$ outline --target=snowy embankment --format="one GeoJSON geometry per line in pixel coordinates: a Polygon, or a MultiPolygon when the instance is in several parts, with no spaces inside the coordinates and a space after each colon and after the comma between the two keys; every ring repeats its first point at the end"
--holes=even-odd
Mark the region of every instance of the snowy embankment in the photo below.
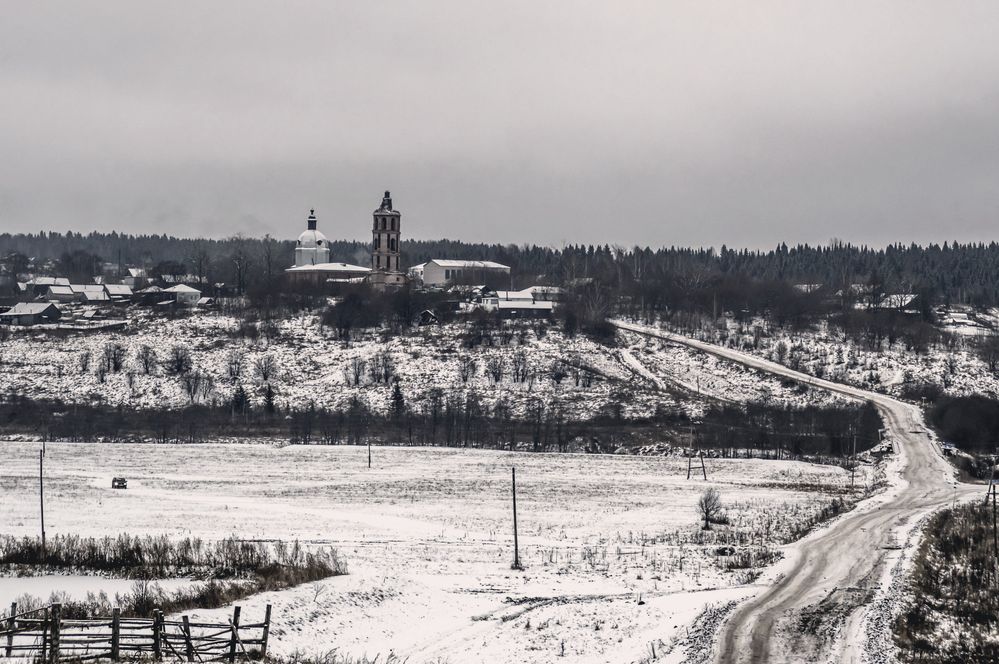
{"type": "MultiPolygon", "coordinates": [[[[350,575],[243,600],[244,616],[259,616],[265,603],[274,604],[273,653],[320,653],[336,648],[346,653],[400,653],[414,664],[430,661],[549,662],[562,657],[575,662],[638,661],[651,656],[678,658],[691,642],[687,626],[708,607],[721,607],[752,592],[757,569],[724,569],[733,557],[716,555],[720,543],[733,541],[736,551],[772,560],[793,531],[837,497],[855,497],[844,469],[792,461],[708,460],[708,480],[686,480],[686,462],[681,459],[563,454],[528,454],[449,449],[374,448],[371,470],[364,448],[225,445],[48,444],[46,459],[46,525],[48,532],[93,535],[122,532],[217,538],[234,532],[249,539],[295,539],[337,547],[349,565],[350,575]],[[719,489],[732,525],[717,527],[705,538],[695,504],[707,485],[719,489]],[[512,572],[510,466],[517,466],[521,557],[527,570],[512,572]],[[110,490],[111,476],[128,477],[127,491],[110,490]]],[[[0,520],[12,535],[37,533],[37,444],[0,442],[0,520]]],[[[862,470],[858,487],[872,482],[868,469],[862,470]]]]}
{"type": "MultiPolygon", "coordinates": [[[[980,326],[965,328],[941,325],[940,330],[952,333],[942,341],[930,345],[923,351],[907,348],[903,341],[895,341],[890,347],[886,339],[878,349],[852,341],[825,323],[808,330],[771,328],[762,321],[746,324],[728,320],[717,326],[707,326],[693,333],[686,331],[681,333],[693,338],[760,357],[812,376],[898,397],[904,395],[906,388],[925,384],[937,386],[945,393],[956,396],[979,394],[999,397],[999,373],[992,371],[979,354],[977,345],[984,334],[991,333],[991,329],[980,326]]],[[[990,322],[999,323],[999,319],[990,314],[990,322]]]]}
{"type": "Polygon", "coordinates": [[[322,329],[315,314],[278,321],[275,334],[252,339],[239,335],[240,319],[208,312],[170,320],[141,311],[133,314],[127,332],[62,335],[20,329],[0,347],[0,391],[36,399],[58,399],[68,403],[95,403],[136,409],[180,408],[191,403],[226,404],[239,384],[248,392],[252,408],[262,407],[266,384],[271,386],[279,409],[304,408],[311,402],[318,408],[343,408],[355,397],[377,412],[387,413],[396,378],[410,407],[419,408],[433,391],[445,397],[475,395],[488,409],[505,402],[515,416],[522,416],[534,404],[558,404],[568,420],[585,420],[618,408],[625,419],[650,417],[659,409],[677,409],[696,415],[702,410],[702,396],[741,401],[760,400],[789,405],[828,400],[822,393],[810,393],[732,364],[723,364],[688,349],[647,343],[627,351],[598,344],[582,336],[566,338],[555,324],[525,323],[491,333],[491,344],[466,348],[461,339],[467,328],[461,324],[425,327],[404,336],[365,331],[352,341],[337,340],[331,329],[322,329]],[[189,351],[192,371],[203,375],[202,390],[192,398],[180,377],[167,373],[168,358],[176,346],[189,351]],[[107,347],[121,346],[123,359],[120,371],[100,371],[107,347]],[[159,363],[147,373],[139,355],[143,346],[151,349],[159,363]],[[388,381],[374,377],[372,370],[387,361],[392,378],[388,381]],[[265,380],[257,366],[267,358],[274,364],[265,380]],[[231,373],[234,363],[238,364],[235,379],[231,373]]]}

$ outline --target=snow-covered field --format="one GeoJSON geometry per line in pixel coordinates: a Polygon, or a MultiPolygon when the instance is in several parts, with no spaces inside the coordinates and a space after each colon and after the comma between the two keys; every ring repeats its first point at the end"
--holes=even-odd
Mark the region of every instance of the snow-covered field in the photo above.
{"type": "MultiPolygon", "coordinates": [[[[756,570],[722,570],[717,542],[739,541],[735,549],[764,555],[836,496],[850,496],[849,474],[841,468],[786,461],[708,460],[709,481],[687,480],[685,460],[655,457],[532,454],[435,448],[375,448],[370,470],[365,448],[239,445],[48,444],[46,456],[46,526],[49,534],[105,535],[123,532],[218,538],[234,533],[246,538],[301,540],[337,546],[348,562],[350,575],[242,601],[244,616],[260,616],[264,603],[274,604],[274,652],[399,653],[412,661],[495,662],[616,662],[641,661],[655,652],[662,661],[680,661],[686,646],[699,647],[695,620],[708,607],[719,608],[751,591],[756,570]],[[705,541],[695,504],[706,485],[719,489],[732,525],[714,529],[705,541]],[[512,571],[510,467],[517,467],[519,530],[524,572],[512,571]],[[128,477],[129,490],[110,490],[111,476],[128,477]]],[[[0,442],[0,523],[5,534],[37,534],[37,444],[0,442]]],[[[872,482],[871,468],[858,474],[858,488],[872,482]]]]}

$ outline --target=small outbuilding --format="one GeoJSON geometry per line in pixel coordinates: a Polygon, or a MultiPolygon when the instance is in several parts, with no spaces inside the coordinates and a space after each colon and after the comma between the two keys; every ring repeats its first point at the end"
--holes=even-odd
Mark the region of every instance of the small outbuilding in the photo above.
{"type": "Polygon", "coordinates": [[[179,284],[165,289],[161,291],[179,305],[190,306],[195,306],[201,298],[201,291],[183,284],[179,284]]]}

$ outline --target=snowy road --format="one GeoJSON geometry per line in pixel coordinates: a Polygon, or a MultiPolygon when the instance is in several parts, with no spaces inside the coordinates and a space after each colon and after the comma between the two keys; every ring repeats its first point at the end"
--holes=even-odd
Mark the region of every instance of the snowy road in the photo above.
{"type": "Polygon", "coordinates": [[[904,542],[921,518],[956,499],[980,491],[979,487],[955,483],[953,469],[942,457],[917,407],[876,393],[812,377],[758,357],[640,325],[613,320],[618,328],[681,344],[770,373],[788,377],[816,387],[874,403],[881,412],[898,452],[889,473],[889,490],[860,504],[856,509],[788,547],[775,581],[764,591],[739,605],[722,627],[715,646],[716,661],[726,663],[828,661],[851,662],[881,662],[885,653],[871,650],[866,607],[890,582],[894,542],[904,542]]]}

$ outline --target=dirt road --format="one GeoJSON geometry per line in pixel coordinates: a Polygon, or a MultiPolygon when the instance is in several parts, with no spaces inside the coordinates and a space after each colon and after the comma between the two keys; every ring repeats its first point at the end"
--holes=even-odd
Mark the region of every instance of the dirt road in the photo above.
{"type": "Polygon", "coordinates": [[[716,661],[724,663],[834,661],[859,663],[867,659],[863,610],[888,579],[886,555],[896,542],[902,542],[923,516],[967,495],[980,491],[979,487],[956,483],[951,466],[944,460],[924,424],[918,407],[879,394],[813,377],[748,354],[632,323],[613,321],[621,329],[681,344],[751,367],[854,398],[871,401],[879,408],[898,453],[894,466],[889,472],[892,487],[788,548],[783,573],[769,588],[739,605],[720,630],[715,649],[716,661]]]}

